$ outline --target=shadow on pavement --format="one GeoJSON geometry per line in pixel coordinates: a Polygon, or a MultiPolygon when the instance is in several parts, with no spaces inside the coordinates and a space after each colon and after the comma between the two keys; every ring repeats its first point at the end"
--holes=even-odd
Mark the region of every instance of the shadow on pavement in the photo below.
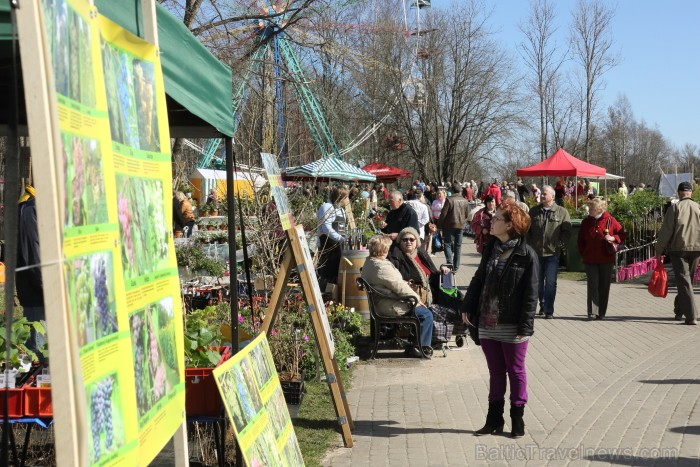
{"type": "Polygon", "coordinates": [[[700,435],[700,426],[687,426],[685,427],[674,427],[669,429],[669,431],[676,433],[700,435]]]}
{"type": "Polygon", "coordinates": [[[390,437],[401,436],[414,433],[424,434],[431,433],[447,433],[472,434],[474,430],[468,430],[444,428],[428,428],[424,427],[408,428],[397,426],[398,422],[390,420],[374,420],[370,421],[360,420],[354,420],[355,428],[352,435],[359,436],[382,437],[390,437]]]}
{"type": "Polygon", "coordinates": [[[700,384],[700,379],[669,379],[665,380],[640,380],[639,383],[656,384],[700,384]]]}
{"type": "MultiPolygon", "coordinates": [[[[646,457],[627,455],[624,450],[618,454],[614,453],[586,456],[583,458],[592,462],[597,462],[608,463],[612,465],[645,466],[663,465],[694,466],[698,464],[698,459],[694,458],[673,456],[670,452],[668,456],[664,456],[664,448],[659,448],[659,457],[646,457]]],[[[657,450],[651,449],[655,452],[657,450]]]]}

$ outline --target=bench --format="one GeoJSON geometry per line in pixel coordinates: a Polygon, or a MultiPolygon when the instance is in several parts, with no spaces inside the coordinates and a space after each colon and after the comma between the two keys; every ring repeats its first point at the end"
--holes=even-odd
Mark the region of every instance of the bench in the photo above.
{"type": "Polygon", "coordinates": [[[429,347],[424,349],[421,345],[420,340],[420,329],[421,327],[419,319],[415,314],[415,309],[418,303],[417,299],[413,296],[409,295],[401,297],[390,296],[380,293],[361,278],[357,278],[356,281],[358,288],[367,294],[371,320],[371,329],[373,341],[373,349],[369,358],[373,360],[376,356],[380,341],[384,343],[390,342],[411,343],[419,350],[423,358],[429,358],[429,347]],[[375,305],[375,298],[382,297],[405,302],[410,305],[410,310],[407,314],[400,316],[387,316],[379,313],[375,305]],[[388,335],[387,331],[394,328],[399,329],[408,329],[410,341],[406,341],[394,335],[388,335]]]}

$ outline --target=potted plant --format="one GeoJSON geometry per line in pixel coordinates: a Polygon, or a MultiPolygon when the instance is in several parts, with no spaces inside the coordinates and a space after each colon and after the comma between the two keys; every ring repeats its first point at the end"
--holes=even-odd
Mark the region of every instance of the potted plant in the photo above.
{"type": "Polygon", "coordinates": [[[215,380],[212,374],[213,370],[227,359],[230,354],[230,347],[223,346],[223,337],[220,332],[220,324],[213,310],[217,307],[209,306],[201,310],[195,310],[187,314],[185,318],[184,336],[185,352],[185,380],[186,412],[188,416],[212,416],[220,414],[223,410],[223,403],[220,397],[215,380]]]}
{"type": "Polygon", "coordinates": [[[218,204],[219,203],[215,202],[211,204],[210,203],[209,208],[210,216],[218,216],[219,214],[219,209],[218,204]]]}
{"type": "Polygon", "coordinates": [[[290,305],[286,311],[280,314],[278,321],[270,334],[269,343],[285,398],[288,404],[299,404],[303,398],[304,390],[304,373],[302,369],[302,360],[307,356],[311,331],[309,317],[304,315],[305,304],[301,301],[290,305]]]}
{"type": "MultiPolygon", "coordinates": [[[[45,330],[41,322],[29,322],[25,317],[15,318],[12,322],[10,329],[10,342],[5,341],[6,335],[4,312],[0,326],[0,351],[2,355],[0,359],[0,370],[2,374],[2,384],[0,384],[0,416],[4,415],[5,399],[7,397],[8,417],[15,418],[24,416],[24,394],[22,388],[15,388],[17,378],[31,368],[31,363],[40,360],[38,355],[27,347],[27,342],[30,338],[32,329],[34,330],[38,341],[44,342],[45,330]],[[6,353],[9,346],[9,360],[5,360],[6,353]],[[7,393],[4,386],[8,386],[7,393]]],[[[46,356],[47,352],[45,345],[41,345],[38,351],[46,356]]]]}
{"type": "Polygon", "coordinates": [[[199,213],[201,217],[207,217],[210,211],[210,206],[207,204],[203,204],[197,209],[199,209],[199,213]]]}
{"type": "Polygon", "coordinates": [[[228,222],[225,218],[220,224],[220,230],[226,231],[228,228],[228,222]]]}

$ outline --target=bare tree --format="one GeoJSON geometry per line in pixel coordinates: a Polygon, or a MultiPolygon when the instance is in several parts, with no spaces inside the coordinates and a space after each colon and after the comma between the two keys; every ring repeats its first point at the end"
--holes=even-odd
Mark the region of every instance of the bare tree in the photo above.
{"type": "Polygon", "coordinates": [[[539,107],[538,112],[540,132],[539,138],[540,154],[540,161],[544,160],[550,152],[548,145],[549,139],[549,130],[553,114],[548,111],[548,101],[552,102],[552,111],[557,105],[553,100],[552,89],[554,82],[559,76],[558,72],[565,59],[567,51],[560,52],[554,40],[554,36],[557,30],[555,26],[556,15],[553,4],[546,0],[534,0],[530,6],[530,13],[527,21],[520,25],[520,29],[526,40],[518,46],[526,65],[534,75],[527,80],[528,87],[537,97],[539,107]]]}
{"type": "Polygon", "coordinates": [[[516,126],[521,123],[518,108],[517,75],[511,67],[512,61],[491,38],[487,23],[488,16],[476,1],[450,5],[449,11],[433,11],[425,28],[441,31],[439,35],[430,35],[425,45],[430,51],[429,56],[416,64],[420,75],[411,75],[417,89],[412,98],[402,99],[396,118],[406,142],[409,154],[421,178],[433,180],[464,179],[478,164],[493,161],[498,157],[516,126]]]}
{"type": "Polygon", "coordinates": [[[584,149],[585,160],[589,162],[592,137],[593,116],[599,92],[604,84],[602,78],[605,72],[617,65],[619,59],[612,49],[613,45],[612,32],[612,20],[614,16],[614,10],[606,5],[600,0],[579,0],[573,14],[573,25],[571,29],[571,43],[574,60],[582,67],[584,75],[583,88],[584,126],[585,130],[584,149]]]}
{"type": "Polygon", "coordinates": [[[607,157],[605,163],[605,167],[610,167],[617,175],[626,176],[626,166],[632,154],[632,133],[634,126],[634,118],[630,102],[625,95],[621,95],[617,99],[613,106],[608,108],[608,119],[604,122],[602,148],[603,152],[607,157]]]}

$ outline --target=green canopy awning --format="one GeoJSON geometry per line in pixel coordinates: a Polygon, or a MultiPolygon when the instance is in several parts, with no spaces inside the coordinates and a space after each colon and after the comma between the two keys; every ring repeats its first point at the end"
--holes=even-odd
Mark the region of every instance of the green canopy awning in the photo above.
{"type": "MultiPolygon", "coordinates": [[[[233,136],[232,93],[232,73],[230,68],[218,61],[190,32],[181,21],[174,17],[160,4],[156,4],[160,49],[166,91],[170,131],[172,137],[210,137],[233,136]]],[[[11,50],[10,6],[7,1],[0,0],[0,128],[8,122],[6,116],[11,50]]],[[[136,35],[143,36],[140,0],[96,0],[95,5],[102,14],[136,35]]],[[[26,121],[23,111],[20,117],[24,125],[26,121]]]]}
{"type": "Polygon", "coordinates": [[[283,175],[283,180],[330,180],[353,181],[375,181],[376,177],[372,174],[339,159],[334,157],[326,157],[302,166],[288,168],[283,175]]]}

